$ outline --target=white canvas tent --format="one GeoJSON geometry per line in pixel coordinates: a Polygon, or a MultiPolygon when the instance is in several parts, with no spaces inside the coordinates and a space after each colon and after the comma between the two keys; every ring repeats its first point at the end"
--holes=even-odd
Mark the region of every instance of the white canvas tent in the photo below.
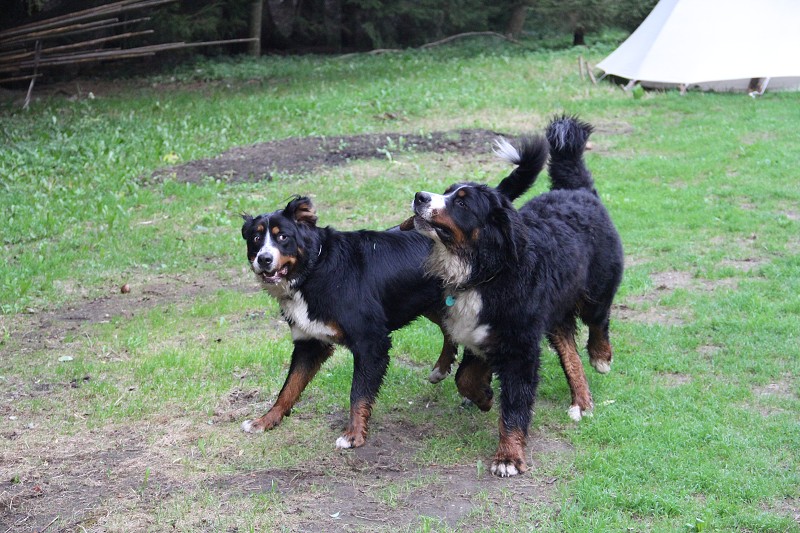
{"type": "Polygon", "coordinates": [[[800,0],[660,0],[651,13],[628,39],[598,65],[605,73],[639,82],[648,87],[698,87],[709,90],[747,90],[752,78],[761,78],[762,89],[800,89],[800,0]]]}

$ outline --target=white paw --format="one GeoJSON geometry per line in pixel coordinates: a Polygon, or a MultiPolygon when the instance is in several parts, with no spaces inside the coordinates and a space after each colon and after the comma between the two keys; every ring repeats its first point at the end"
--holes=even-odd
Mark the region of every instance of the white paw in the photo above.
{"type": "Polygon", "coordinates": [[[573,421],[578,422],[582,419],[582,412],[581,408],[577,405],[572,405],[568,410],[568,415],[573,421]]]}
{"type": "Polygon", "coordinates": [[[253,427],[253,421],[251,420],[246,420],[241,424],[241,428],[244,432],[249,433],[259,433],[263,431],[263,430],[259,428],[253,427]]]}
{"type": "Polygon", "coordinates": [[[448,372],[442,373],[438,367],[434,367],[429,376],[428,379],[430,383],[439,383],[449,375],[449,370],[448,372]]]}
{"type": "Polygon", "coordinates": [[[336,441],[335,446],[339,449],[348,449],[352,447],[352,445],[349,439],[343,436],[340,436],[336,441]]]}
{"type": "Polygon", "coordinates": [[[513,464],[499,463],[494,462],[491,467],[492,474],[501,477],[509,477],[514,476],[519,474],[518,470],[513,464]]]}
{"type": "Polygon", "coordinates": [[[606,374],[610,371],[611,367],[611,362],[602,360],[590,360],[591,365],[598,373],[602,374],[606,374]]]}

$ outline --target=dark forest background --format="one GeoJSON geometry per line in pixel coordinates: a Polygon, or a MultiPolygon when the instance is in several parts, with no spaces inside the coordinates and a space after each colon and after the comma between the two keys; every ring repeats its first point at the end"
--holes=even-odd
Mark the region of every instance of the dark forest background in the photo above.
{"type": "MultiPolygon", "coordinates": [[[[190,42],[211,41],[248,37],[260,10],[261,51],[338,53],[344,51],[364,51],[383,48],[401,48],[414,47],[460,33],[490,31],[516,38],[535,38],[564,34],[572,36],[574,44],[581,44],[603,29],[617,28],[629,31],[635,29],[658,1],[651,0],[338,0],[205,0],[183,1],[150,9],[148,26],[156,31],[151,35],[138,38],[135,45],[180,41],[190,42]]],[[[109,1],[49,0],[0,1],[0,29],[6,28],[103,4],[109,1]]],[[[192,49],[192,54],[231,54],[246,51],[248,46],[239,44],[226,47],[192,49]]],[[[132,19],[142,14],[126,15],[132,19]]]]}

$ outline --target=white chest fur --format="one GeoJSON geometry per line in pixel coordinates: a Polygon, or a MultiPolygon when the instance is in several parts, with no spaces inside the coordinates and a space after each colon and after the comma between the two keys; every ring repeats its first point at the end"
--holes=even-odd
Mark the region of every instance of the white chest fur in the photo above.
{"type": "Polygon", "coordinates": [[[280,305],[284,318],[290,323],[293,341],[315,339],[331,343],[336,334],[334,330],[323,322],[316,320],[312,320],[309,316],[307,303],[299,291],[287,291],[283,297],[279,298],[280,305]]]}
{"type": "Polygon", "coordinates": [[[444,320],[444,324],[448,332],[456,342],[479,354],[483,352],[483,344],[489,334],[489,325],[479,323],[483,303],[479,292],[475,290],[467,290],[456,294],[453,298],[453,305],[446,307],[444,320]]]}
{"type": "Polygon", "coordinates": [[[426,261],[426,270],[434,276],[441,279],[446,284],[458,285],[466,282],[469,278],[471,274],[471,266],[467,261],[450,252],[437,238],[434,238],[433,247],[426,261]]]}

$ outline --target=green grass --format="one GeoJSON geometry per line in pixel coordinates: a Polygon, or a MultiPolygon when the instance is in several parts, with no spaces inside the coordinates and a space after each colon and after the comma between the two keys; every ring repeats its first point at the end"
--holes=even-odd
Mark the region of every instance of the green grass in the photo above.
{"type": "MultiPolygon", "coordinates": [[[[389,157],[256,184],[224,184],[210,179],[198,184],[150,180],[151,172],[166,164],[213,156],[230,147],[289,137],[395,131],[411,133],[477,127],[513,132],[541,129],[555,112],[577,113],[597,126],[588,163],[622,236],[629,263],[618,298],[627,313],[611,323],[616,362],[609,376],[587,372],[597,409],[577,426],[567,421],[568,390],[555,354],[545,351],[533,432],[569,444],[571,453],[543,452],[524,481],[556,478],[551,507],[490,492],[476,493],[460,525],[467,529],[512,531],[528,523],[549,531],[686,531],[700,519],[712,531],[797,531],[800,511],[800,274],[799,95],[769,92],[755,100],[744,95],[648,93],[638,100],[608,84],[591,85],[578,78],[578,54],[596,64],[611,48],[542,52],[489,41],[477,45],[378,56],[277,58],[199,63],[90,98],[41,97],[26,113],[6,103],[0,109],[0,208],[3,257],[0,267],[0,389],[9,399],[10,430],[22,432],[28,422],[65,440],[123,425],[142,427],[184,419],[197,426],[165,465],[140,467],[134,483],[140,502],[124,513],[143,529],[302,528],[295,506],[330,496],[268,491],[249,496],[192,484],[202,475],[244,475],[264,469],[302,470],[312,464],[335,477],[343,475],[342,456],[332,445],[347,414],[352,359],[340,348],[309,387],[290,418],[263,439],[241,438],[237,421],[215,419],[230,391],[258,389],[254,411],[268,406],[283,383],[292,342],[273,301],[239,287],[244,256],[238,213],[274,210],[294,193],[315,195],[321,223],[343,229],[382,228],[404,219],[414,190],[438,190],[462,178],[495,183],[507,169],[485,157],[468,160],[398,150],[389,157]],[[122,283],[142,284],[173,275],[218,281],[219,289],[196,297],[158,299],[150,306],[66,333],[66,337],[20,354],[21,332],[39,315],[117,292],[122,283]],[[185,484],[162,501],[147,500],[168,473],[185,484]],[[680,273],[679,287],[659,287],[659,274],[680,273]],[[48,395],[37,392],[41,383],[55,384],[48,395]]],[[[424,381],[440,347],[437,327],[421,320],[394,335],[393,361],[374,412],[370,438],[379,438],[397,423],[419,429],[411,460],[421,467],[468,467],[479,485],[496,443],[496,409],[488,415],[462,408],[452,378],[435,387],[424,381]]],[[[443,482],[436,475],[421,473],[409,479],[375,481],[373,498],[389,512],[443,482]]],[[[449,530],[436,516],[421,516],[408,527],[420,531],[449,530]]],[[[23,454],[16,441],[3,439],[0,448],[8,456],[23,454]]],[[[148,431],[149,445],[156,446],[159,434],[148,431]]],[[[545,190],[545,179],[529,195],[545,190]]],[[[106,524],[124,530],[124,521],[106,524]]]]}

